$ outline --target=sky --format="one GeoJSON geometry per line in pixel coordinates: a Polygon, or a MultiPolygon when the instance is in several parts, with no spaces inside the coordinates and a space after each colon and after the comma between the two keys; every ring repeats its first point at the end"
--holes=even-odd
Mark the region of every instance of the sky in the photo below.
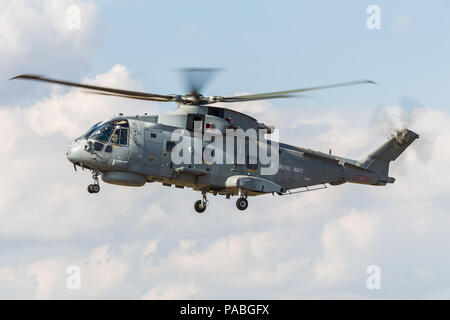
{"type": "Polygon", "coordinates": [[[0,298],[61,299],[255,299],[384,299],[450,299],[449,217],[450,157],[450,115],[447,74],[450,67],[450,20],[446,18],[450,7],[447,1],[287,1],[167,2],[145,1],[0,0],[0,117],[6,137],[0,140],[0,221],[0,298]],[[211,196],[206,215],[194,214],[193,203],[200,198],[200,193],[150,184],[140,188],[122,187],[102,183],[101,193],[88,195],[86,188],[91,181],[89,172],[75,171],[64,155],[69,144],[93,124],[117,114],[166,113],[174,109],[174,104],[136,101],[89,95],[73,89],[8,79],[24,72],[107,86],[165,94],[186,92],[177,69],[185,67],[217,67],[223,69],[203,91],[210,95],[229,95],[291,89],[371,78],[378,85],[365,85],[312,92],[300,99],[277,100],[230,105],[280,129],[280,141],[360,160],[384,141],[394,127],[407,126],[421,136],[389,169],[396,181],[392,186],[376,187],[346,184],[308,193],[282,197],[267,195],[249,198],[249,207],[243,214],[235,208],[234,200],[211,196]],[[369,5],[380,7],[380,29],[367,28],[369,5]],[[368,267],[376,265],[380,271],[380,288],[368,289],[368,267]],[[69,288],[70,266],[80,267],[80,288],[69,288]],[[73,10],[79,10],[80,25],[73,24],[73,10]]]}

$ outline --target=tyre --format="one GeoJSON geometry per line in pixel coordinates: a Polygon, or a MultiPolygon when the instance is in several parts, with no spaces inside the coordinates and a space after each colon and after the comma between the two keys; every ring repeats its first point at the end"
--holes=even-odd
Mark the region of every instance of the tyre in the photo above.
{"type": "Polygon", "coordinates": [[[194,209],[199,213],[203,213],[206,209],[206,204],[205,206],[201,200],[197,200],[194,205],[194,209]]]}
{"type": "Polygon", "coordinates": [[[245,210],[248,206],[248,202],[245,198],[241,197],[242,198],[237,199],[236,204],[237,208],[240,210],[245,210]]]}

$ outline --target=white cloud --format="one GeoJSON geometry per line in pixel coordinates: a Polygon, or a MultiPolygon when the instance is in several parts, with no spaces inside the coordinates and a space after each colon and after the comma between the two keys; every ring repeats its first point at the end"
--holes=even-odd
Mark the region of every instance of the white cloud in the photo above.
{"type": "Polygon", "coordinates": [[[39,261],[32,264],[28,267],[28,275],[36,275],[37,285],[36,291],[34,297],[36,299],[46,299],[50,298],[52,293],[56,290],[56,285],[58,281],[64,277],[65,273],[66,266],[62,258],[54,258],[44,261],[39,261]]]}
{"type": "Polygon", "coordinates": [[[378,229],[380,224],[380,218],[374,214],[365,213],[361,213],[353,211],[334,222],[326,224],[322,235],[322,239],[324,254],[324,258],[318,261],[315,266],[315,274],[317,282],[332,282],[345,280],[345,275],[355,262],[348,258],[352,255],[361,255],[361,253],[369,248],[373,241],[374,236],[378,233],[378,229]]]}
{"type": "Polygon", "coordinates": [[[151,255],[152,254],[157,250],[157,248],[159,240],[149,240],[144,249],[143,254],[142,254],[144,258],[151,255]]]}
{"type": "Polygon", "coordinates": [[[176,283],[172,284],[168,283],[170,284],[158,285],[154,287],[141,298],[147,300],[167,300],[180,299],[178,300],[187,299],[191,299],[195,297],[199,290],[195,284],[189,283],[186,284],[182,283],[176,283]]]}
{"type": "Polygon", "coordinates": [[[39,90],[32,86],[25,86],[12,82],[2,82],[7,79],[22,73],[32,73],[50,75],[78,76],[90,67],[91,56],[96,50],[101,42],[101,26],[98,19],[99,9],[93,2],[76,0],[26,0],[22,1],[4,0],[0,4],[0,77],[2,81],[0,87],[0,92],[3,101],[16,101],[35,93],[39,90]],[[71,16],[66,10],[71,6],[77,6],[80,10],[80,29],[75,29],[68,28],[67,21],[71,16]]]}

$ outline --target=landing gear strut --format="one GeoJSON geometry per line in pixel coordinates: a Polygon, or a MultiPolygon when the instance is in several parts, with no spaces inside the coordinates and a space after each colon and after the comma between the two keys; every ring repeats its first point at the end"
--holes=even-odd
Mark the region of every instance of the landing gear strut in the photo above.
{"type": "Polygon", "coordinates": [[[89,193],[97,193],[100,191],[100,187],[98,179],[98,177],[101,173],[100,171],[96,170],[94,171],[92,171],[92,178],[94,179],[94,183],[89,185],[87,189],[89,193]]]}
{"type": "Polygon", "coordinates": [[[197,200],[194,205],[194,209],[199,213],[203,213],[206,209],[208,201],[206,196],[206,192],[202,192],[202,200],[197,200]]]}

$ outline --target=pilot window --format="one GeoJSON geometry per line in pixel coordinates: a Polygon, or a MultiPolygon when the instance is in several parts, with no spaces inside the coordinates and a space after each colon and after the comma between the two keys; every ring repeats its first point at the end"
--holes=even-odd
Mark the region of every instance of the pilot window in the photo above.
{"type": "Polygon", "coordinates": [[[114,145],[119,145],[117,144],[124,146],[128,145],[128,129],[120,128],[122,129],[116,129],[112,136],[111,137],[110,143],[114,145]]]}
{"type": "Polygon", "coordinates": [[[116,129],[111,137],[111,141],[110,139],[111,144],[116,145],[119,143],[119,137],[120,129],[116,129]]]}

